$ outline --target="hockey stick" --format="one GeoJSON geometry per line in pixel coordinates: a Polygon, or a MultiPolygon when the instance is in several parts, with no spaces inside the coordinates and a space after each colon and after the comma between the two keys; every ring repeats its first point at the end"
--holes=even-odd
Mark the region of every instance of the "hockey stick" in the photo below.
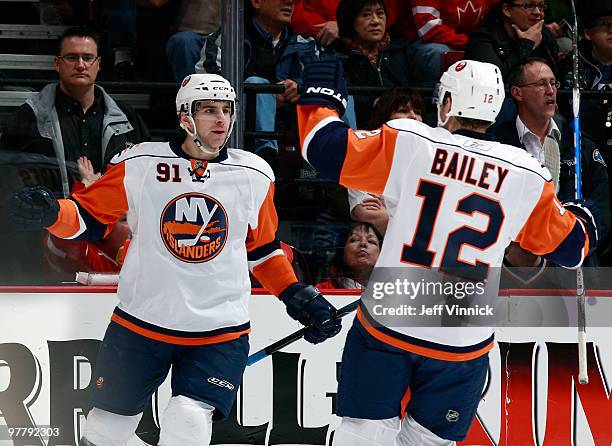
{"type": "MultiPolygon", "coordinates": [[[[578,19],[574,0],[571,0],[572,11],[574,18],[574,24],[572,36],[573,66],[573,84],[572,93],[574,142],[575,146],[574,152],[575,172],[575,199],[582,199],[581,184],[581,152],[580,129],[580,116],[579,118],[580,104],[579,71],[578,40],[578,19]]],[[[586,325],[585,304],[585,293],[583,272],[580,266],[576,272],[577,279],[578,343],[579,384],[588,384],[587,361],[586,325]]]]}
{"type": "MultiPolygon", "coordinates": [[[[305,332],[308,327],[304,327],[299,330],[248,356],[247,362],[247,366],[252,365],[269,356],[283,348],[302,338],[305,332]]],[[[361,299],[358,299],[337,310],[336,318],[341,318],[356,310],[361,299]]]]}
{"type": "Polygon", "coordinates": [[[190,240],[186,239],[182,239],[178,241],[178,246],[194,246],[198,242],[210,220],[217,209],[218,205],[216,203],[212,210],[204,221],[200,229],[195,238],[190,240]]]}

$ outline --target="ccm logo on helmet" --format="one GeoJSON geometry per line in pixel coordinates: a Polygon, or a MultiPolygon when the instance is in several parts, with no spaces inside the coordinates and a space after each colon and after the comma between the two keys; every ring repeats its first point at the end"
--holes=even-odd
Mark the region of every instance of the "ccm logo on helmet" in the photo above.
{"type": "Polygon", "coordinates": [[[161,215],[160,226],[161,237],[165,246],[172,255],[178,259],[190,263],[202,263],[213,259],[222,251],[227,239],[227,229],[228,225],[227,214],[222,205],[215,199],[205,194],[193,193],[187,193],[173,199],[166,205],[161,215]]]}
{"type": "Polygon", "coordinates": [[[463,61],[462,60],[455,68],[456,72],[460,72],[461,71],[467,66],[467,62],[463,61]]]}
{"type": "Polygon", "coordinates": [[[182,87],[186,86],[189,82],[191,78],[191,76],[186,76],[188,77],[185,77],[182,83],[182,87]]]}
{"type": "Polygon", "coordinates": [[[207,380],[209,383],[232,390],[234,389],[234,385],[230,382],[213,377],[209,377],[207,380]]]}

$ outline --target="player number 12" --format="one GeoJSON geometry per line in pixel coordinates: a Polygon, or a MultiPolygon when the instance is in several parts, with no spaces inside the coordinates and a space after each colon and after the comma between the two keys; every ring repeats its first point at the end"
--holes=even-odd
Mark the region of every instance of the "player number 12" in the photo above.
{"type": "MultiPolygon", "coordinates": [[[[489,265],[476,259],[473,264],[459,259],[461,249],[463,245],[471,246],[483,251],[490,247],[497,241],[501,227],[505,217],[503,210],[498,201],[492,199],[476,193],[472,193],[458,200],[455,212],[467,215],[472,215],[477,212],[487,216],[489,221],[486,229],[482,231],[465,225],[450,232],[447,237],[440,266],[444,268],[462,268],[474,269],[477,276],[486,275],[489,265]]],[[[401,260],[403,262],[428,268],[432,267],[437,252],[430,249],[431,240],[434,233],[439,212],[446,186],[441,184],[421,179],[417,191],[417,196],[424,198],[412,243],[403,245],[401,260]]]]}

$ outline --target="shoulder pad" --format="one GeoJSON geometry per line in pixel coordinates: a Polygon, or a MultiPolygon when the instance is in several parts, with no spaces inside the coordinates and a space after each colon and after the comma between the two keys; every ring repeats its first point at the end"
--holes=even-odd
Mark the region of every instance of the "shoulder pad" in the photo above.
{"type": "Polygon", "coordinates": [[[268,163],[262,158],[254,153],[239,149],[228,149],[228,155],[227,163],[241,166],[253,171],[256,171],[269,179],[269,181],[274,182],[275,180],[274,172],[268,163]]]}
{"type": "Polygon", "coordinates": [[[169,148],[168,143],[154,142],[146,142],[135,144],[128,142],[123,150],[111,159],[110,164],[117,164],[125,161],[131,158],[145,156],[152,156],[167,155],[169,151],[173,156],[174,154],[169,148]]]}

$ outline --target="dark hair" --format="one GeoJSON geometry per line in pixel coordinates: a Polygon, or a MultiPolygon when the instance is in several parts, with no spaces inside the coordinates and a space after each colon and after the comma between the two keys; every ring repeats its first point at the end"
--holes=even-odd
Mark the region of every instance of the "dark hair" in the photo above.
{"type": "MultiPolygon", "coordinates": [[[[484,127],[487,128],[491,126],[494,122],[478,119],[459,116],[454,116],[454,117],[463,129],[478,131],[484,127]]],[[[442,104],[445,104],[447,100],[452,100],[452,94],[447,91],[442,101],[442,104]]]]}
{"type": "Polygon", "coordinates": [[[248,18],[253,18],[255,14],[256,11],[252,4],[252,0],[244,0],[244,15],[245,19],[248,18]]]}
{"type": "Polygon", "coordinates": [[[99,40],[99,36],[93,28],[86,26],[75,26],[67,29],[61,34],[58,40],[57,52],[57,56],[61,56],[62,46],[65,39],[75,37],[86,38],[90,38],[95,42],[96,46],[96,50],[98,53],[99,40]]]}
{"type": "Polygon", "coordinates": [[[367,6],[381,4],[387,15],[386,6],[384,0],[340,0],[340,1],[336,10],[336,20],[338,27],[340,37],[350,38],[352,39],[355,33],[353,26],[355,20],[363,9],[363,8],[367,6]]]}
{"type": "Polygon", "coordinates": [[[370,122],[370,129],[376,129],[389,120],[392,114],[399,110],[403,105],[410,104],[411,109],[425,117],[426,109],[425,103],[421,95],[416,91],[410,88],[402,87],[395,87],[387,91],[379,97],[374,106],[370,122]]]}
{"type": "Polygon", "coordinates": [[[524,71],[526,67],[536,62],[540,62],[552,69],[552,68],[547,60],[540,57],[530,57],[524,62],[520,64],[511,71],[508,77],[507,83],[509,87],[518,86],[522,85],[524,82],[524,71]]]}
{"type": "Polygon", "coordinates": [[[333,257],[330,262],[329,271],[329,275],[336,286],[341,286],[340,280],[343,278],[349,278],[356,279],[354,272],[348,268],[344,261],[344,248],[348,239],[355,229],[361,228],[367,231],[371,229],[376,236],[380,247],[382,247],[383,237],[372,224],[365,222],[353,222],[348,229],[348,230],[339,240],[343,241],[337,246],[333,257]]]}

